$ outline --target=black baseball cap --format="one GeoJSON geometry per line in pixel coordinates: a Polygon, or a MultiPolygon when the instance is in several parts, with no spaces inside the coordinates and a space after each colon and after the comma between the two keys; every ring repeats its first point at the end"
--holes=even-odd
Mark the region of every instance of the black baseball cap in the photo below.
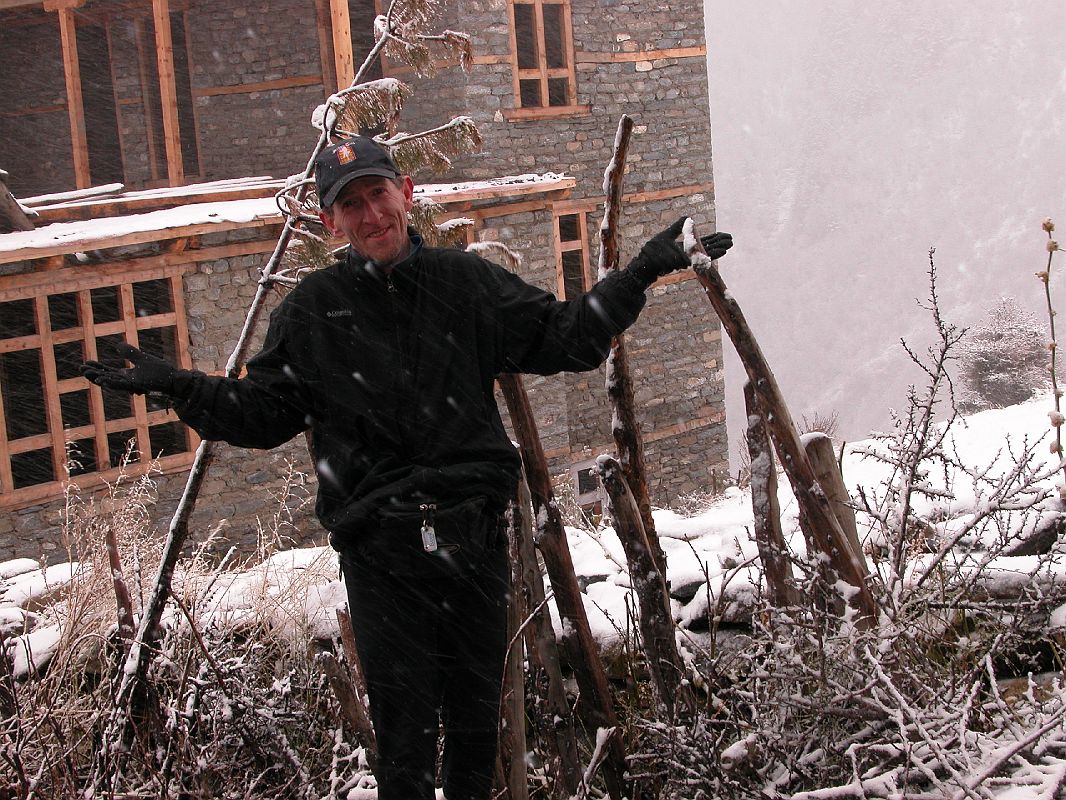
{"type": "Polygon", "coordinates": [[[316,157],[315,166],[316,184],[320,207],[326,208],[332,205],[343,188],[356,179],[369,176],[392,178],[398,177],[401,173],[387,149],[369,137],[356,136],[326,147],[316,157]]]}

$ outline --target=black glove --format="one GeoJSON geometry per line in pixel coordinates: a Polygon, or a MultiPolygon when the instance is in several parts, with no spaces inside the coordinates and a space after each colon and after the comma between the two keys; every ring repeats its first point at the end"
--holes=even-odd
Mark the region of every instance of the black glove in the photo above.
{"type": "Polygon", "coordinates": [[[731,234],[722,232],[717,232],[700,238],[701,245],[708,256],[713,260],[720,258],[732,247],[733,243],[731,234]]]}
{"type": "MultiPolygon", "coordinates": [[[[645,285],[649,286],[659,278],[672,272],[690,266],[690,260],[680,245],[675,241],[682,232],[687,217],[682,217],[667,229],[651,238],[625,269],[645,285]]],[[[715,259],[720,258],[732,245],[732,236],[727,233],[715,233],[701,238],[701,243],[710,258],[715,259]]]]}
{"type": "Polygon", "coordinates": [[[123,342],[114,346],[115,353],[132,364],[130,368],[121,368],[110,366],[94,361],[85,362],[80,368],[82,375],[91,382],[104,388],[120,390],[137,394],[155,392],[167,395],[174,395],[174,379],[181,371],[165,361],[142,351],[123,342]]]}

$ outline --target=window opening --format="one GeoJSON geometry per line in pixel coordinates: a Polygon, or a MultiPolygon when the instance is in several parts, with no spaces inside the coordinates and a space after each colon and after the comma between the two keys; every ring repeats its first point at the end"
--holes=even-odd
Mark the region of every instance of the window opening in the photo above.
{"type": "Polygon", "coordinates": [[[152,460],[160,456],[163,469],[188,465],[195,438],[161,399],[96,388],[80,375],[80,365],[91,358],[117,367],[125,364],[114,349],[124,341],[181,366],[190,366],[183,342],[186,334],[180,272],[172,269],[169,277],[99,278],[101,284],[73,292],[48,293],[45,287],[25,290],[33,296],[0,302],[0,505],[11,507],[58,497],[67,476],[79,476],[90,485],[114,477],[112,471],[128,456],[133,469],[144,471],[152,460]]]}
{"type": "Polygon", "coordinates": [[[558,296],[563,299],[574,299],[588,290],[592,284],[587,229],[587,211],[570,212],[556,215],[557,287],[558,296]]]}
{"type": "Polygon", "coordinates": [[[515,92],[520,108],[566,107],[576,104],[576,77],[573,64],[573,47],[571,25],[571,10],[568,2],[546,2],[542,0],[511,0],[514,50],[513,57],[515,92]]]}

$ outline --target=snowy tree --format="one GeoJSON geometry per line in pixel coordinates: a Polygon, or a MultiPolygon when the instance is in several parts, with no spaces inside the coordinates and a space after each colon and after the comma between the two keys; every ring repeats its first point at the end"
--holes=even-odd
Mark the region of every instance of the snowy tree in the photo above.
{"type": "Polygon", "coordinates": [[[1034,315],[1021,308],[1012,297],[1003,297],[991,308],[985,321],[969,331],[960,348],[960,373],[965,389],[959,405],[964,412],[1004,407],[1025,401],[1047,384],[1048,351],[1045,342],[1046,336],[1034,315]]]}

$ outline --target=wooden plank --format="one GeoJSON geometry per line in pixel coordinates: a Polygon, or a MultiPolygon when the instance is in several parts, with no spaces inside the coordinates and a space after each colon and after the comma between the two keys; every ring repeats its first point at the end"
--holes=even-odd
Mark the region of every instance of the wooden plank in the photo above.
{"type": "Polygon", "coordinates": [[[8,452],[13,455],[50,448],[52,445],[51,433],[44,433],[31,436],[19,438],[8,442],[8,452]]]}
{"type": "MultiPolygon", "coordinates": [[[[168,277],[194,270],[196,262],[246,255],[260,254],[272,251],[276,242],[272,240],[254,240],[198,250],[189,251],[178,256],[158,255],[127,261],[118,261],[103,265],[95,265],[91,270],[84,267],[72,267],[43,274],[31,272],[5,277],[0,284],[0,302],[30,298],[40,292],[54,293],[54,286],[59,284],[68,292],[114,285],[125,280],[134,281],[168,277]]],[[[66,336],[66,332],[59,332],[55,337],[66,336]]]]}
{"type": "Polygon", "coordinates": [[[193,98],[221,96],[227,95],[278,90],[307,86],[319,85],[323,83],[322,75],[305,75],[247,84],[229,85],[192,89],[193,98]]]}
{"type": "Polygon", "coordinates": [[[281,188],[283,181],[271,181],[255,186],[221,186],[201,190],[177,191],[164,195],[150,192],[126,195],[118,198],[104,198],[35,209],[41,218],[38,227],[58,222],[82,221],[104,217],[122,216],[133,213],[172,207],[177,204],[188,205],[198,202],[220,202],[271,197],[281,188]]]}
{"type": "Polygon", "coordinates": [[[40,336],[40,362],[43,381],[43,396],[51,445],[53,475],[59,478],[66,477],[66,451],[56,374],[56,369],[47,297],[40,296],[35,299],[35,312],[37,328],[40,336]]]}
{"type": "Polygon", "coordinates": [[[14,491],[14,483],[10,460],[10,451],[7,436],[6,414],[3,393],[0,391],[0,499],[14,491]]]}
{"type": "MultiPolygon", "coordinates": [[[[109,451],[105,428],[106,418],[101,387],[90,385],[89,397],[90,407],[90,419],[96,431],[93,436],[97,467],[109,463],[109,451]]],[[[86,360],[98,360],[99,354],[96,344],[96,332],[93,321],[90,290],[86,289],[78,292],[79,316],[84,334],[84,352],[86,360]]]]}
{"type": "MultiPolygon", "coordinates": [[[[152,457],[148,428],[148,412],[144,393],[131,395],[137,441],[138,459],[141,463],[149,462],[152,457]]],[[[137,324],[137,319],[132,283],[123,283],[119,288],[121,316],[123,327],[123,338],[129,344],[135,347],[140,347],[137,324]]]]}
{"type": "Polygon", "coordinates": [[[556,297],[566,299],[565,286],[565,272],[563,264],[563,249],[561,239],[561,215],[553,215],[553,239],[556,279],[556,297]]]}
{"type": "Polygon", "coordinates": [[[540,86],[540,105],[545,107],[549,106],[549,99],[547,65],[547,60],[545,42],[545,36],[543,20],[543,3],[539,0],[535,0],[533,17],[534,25],[534,34],[537,47],[536,57],[537,61],[538,79],[540,86]]]}
{"type": "MultiPolygon", "coordinates": [[[[705,193],[713,191],[713,183],[701,183],[689,185],[665,188],[659,190],[627,193],[623,195],[623,201],[627,204],[637,204],[688,196],[699,193],[705,193]]],[[[602,200],[589,198],[575,198],[556,202],[552,204],[553,212],[558,213],[590,212],[594,211],[602,206],[602,200]]]]}
{"type": "Polygon", "coordinates": [[[348,0],[330,0],[330,9],[335,71],[338,90],[348,88],[352,83],[355,76],[348,0]]]}
{"type": "MultiPolygon", "coordinates": [[[[0,495],[0,510],[15,510],[60,498],[63,494],[64,482],[57,481],[24,488],[0,495]]],[[[148,473],[152,465],[147,464],[129,463],[125,469],[115,468],[71,478],[70,482],[83,491],[88,491],[114,481],[121,475],[129,477],[138,477],[148,473]]],[[[156,461],[164,474],[179,472],[187,469],[192,464],[194,454],[190,452],[170,455],[156,461]]]]}
{"type": "Polygon", "coordinates": [[[80,68],[78,58],[75,23],[72,10],[67,7],[58,10],[67,100],[67,108],[71,137],[76,187],[80,189],[88,188],[91,183],[81,84],[80,68]]]}
{"type": "Polygon", "coordinates": [[[591,257],[590,243],[588,233],[588,225],[587,214],[583,212],[578,212],[578,217],[580,241],[580,249],[582,254],[584,275],[583,285],[587,292],[597,280],[597,275],[593,268],[593,263],[591,257]]]}
{"type": "Polygon", "coordinates": [[[507,121],[519,121],[525,119],[534,119],[543,120],[591,114],[591,105],[584,105],[529,107],[522,107],[510,109],[502,109],[501,112],[507,121]]]}
{"type": "Polygon", "coordinates": [[[279,219],[273,218],[259,219],[248,222],[227,221],[211,223],[199,223],[160,230],[137,231],[119,236],[92,237],[88,235],[59,244],[42,247],[23,247],[8,251],[0,252],[0,264],[21,261],[38,259],[60,254],[65,254],[103,248],[111,249],[129,245],[163,241],[184,236],[193,236],[256,227],[265,227],[279,224],[279,219]]]}
{"type": "Polygon", "coordinates": [[[579,51],[575,53],[575,62],[579,64],[620,63],[642,61],[653,61],[663,59],[696,58],[705,58],[707,53],[705,45],[685,48],[673,48],[658,50],[649,50],[633,52],[622,52],[614,53],[579,51]]]}
{"type": "Polygon", "coordinates": [[[572,10],[570,0],[564,0],[562,15],[563,23],[563,50],[566,61],[566,74],[568,85],[568,98],[571,104],[577,101],[577,94],[576,69],[573,53],[572,10]]]}
{"type": "Polygon", "coordinates": [[[11,118],[44,114],[64,112],[67,108],[66,103],[46,106],[28,107],[19,109],[7,110],[0,110],[0,118],[11,118]]]}
{"type": "Polygon", "coordinates": [[[519,70],[520,72],[517,44],[517,23],[515,13],[517,2],[507,3],[510,10],[509,42],[510,48],[510,61],[512,65],[512,78],[514,102],[516,107],[520,107],[521,87],[520,88],[519,70]]]}
{"type": "Polygon", "coordinates": [[[497,54],[487,54],[485,55],[475,55],[471,60],[472,65],[498,65],[513,64],[513,59],[511,55],[497,54]]]}
{"type": "Polygon", "coordinates": [[[314,0],[316,20],[316,32],[318,37],[321,78],[325,95],[330,95],[337,84],[336,68],[334,63],[332,45],[332,31],[331,18],[327,0],[314,0]]]}
{"type": "Polygon", "coordinates": [[[153,0],[153,18],[155,30],[156,53],[164,131],[164,139],[168,171],[168,182],[172,187],[184,183],[184,173],[181,146],[181,138],[177,107],[177,93],[174,68],[173,44],[169,16],[169,0],[153,0]]]}

